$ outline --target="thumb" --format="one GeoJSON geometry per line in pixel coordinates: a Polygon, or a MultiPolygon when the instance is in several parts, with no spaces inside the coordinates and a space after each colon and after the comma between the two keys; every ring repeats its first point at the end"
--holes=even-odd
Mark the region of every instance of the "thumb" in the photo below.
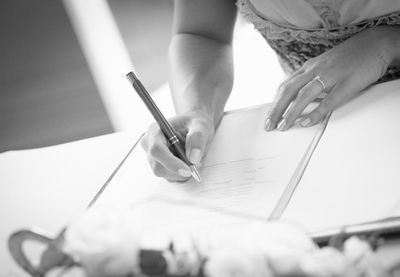
{"type": "Polygon", "coordinates": [[[200,163],[205,153],[213,132],[211,127],[206,123],[198,121],[194,121],[191,125],[186,136],[186,154],[190,162],[196,165],[200,163]]]}

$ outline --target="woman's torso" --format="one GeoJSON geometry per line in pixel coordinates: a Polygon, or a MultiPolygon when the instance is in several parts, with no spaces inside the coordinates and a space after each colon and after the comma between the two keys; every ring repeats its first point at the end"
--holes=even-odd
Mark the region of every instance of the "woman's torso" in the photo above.
{"type": "Polygon", "coordinates": [[[389,14],[400,10],[400,0],[248,0],[258,12],[260,15],[273,22],[285,26],[307,29],[325,28],[329,28],[348,25],[358,23],[362,21],[375,18],[389,14]]]}
{"type": "MultiPolygon", "coordinates": [[[[371,27],[383,25],[400,25],[400,0],[238,0],[237,4],[241,13],[264,37],[278,55],[284,71],[289,74],[298,69],[305,61],[322,53],[352,36],[371,27]]],[[[380,81],[400,78],[400,68],[390,67],[380,81]]]]}

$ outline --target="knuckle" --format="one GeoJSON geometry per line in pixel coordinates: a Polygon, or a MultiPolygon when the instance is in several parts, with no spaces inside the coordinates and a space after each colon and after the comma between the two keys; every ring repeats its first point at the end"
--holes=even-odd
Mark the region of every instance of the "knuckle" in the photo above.
{"type": "Polygon", "coordinates": [[[150,134],[159,132],[160,130],[159,126],[155,123],[153,123],[149,126],[148,130],[148,134],[149,132],[150,134]]]}
{"type": "Polygon", "coordinates": [[[287,81],[283,84],[282,84],[278,90],[277,97],[276,97],[274,102],[276,106],[280,105],[280,104],[288,101],[294,97],[298,92],[297,85],[298,87],[297,81],[295,80],[289,80],[291,81],[287,81]]]}
{"type": "Polygon", "coordinates": [[[302,92],[301,94],[300,92],[294,101],[293,104],[293,108],[294,108],[298,109],[303,108],[309,104],[315,97],[314,97],[307,92],[302,92]]]}
{"type": "Polygon", "coordinates": [[[267,118],[272,119],[276,118],[275,117],[275,114],[273,110],[274,109],[269,109],[267,112],[267,118]]]}
{"type": "Polygon", "coordinates": [[[312,72],[314,69],[315,63],[316,65],[317,57],[313,57],[315,58],[311,58],[304,62],[304,63],[301,68],[306,71],[312,72]]]}
{"type": "Polygon", "coordinates": [[[204,134],[208,134],[212,128],[212,124],[209,124],[211,123],[205,120],[201,120],[199,124],[200,124],[201,132],[204,134]]]}
{"type": "Polygon", "coordinates": [[[196,140],[200,139],[204,137],[207,130],[208,129],[204,128],[204,125],[200,123],[198,123],[190,129],[187,135],[187,140],[196,140]]]}
{"type": "Polygon", "coordinates": [[[297,98],[299,101],[303,99],[307,98],[308,90],[304,87],[300,89],[298,93],[297,98]]]}
{"type": "Polygon", "coordinates": [[[213,132],[213,126],[206,121],[204,120],[200,120],[193,124],[193,125],[190,131],[188,132],[186,140],[188,144],[192,141],[197,141],[202,142],[207,141],[213,132]]]}
{"type": "Polygon", "coordinates": [[[207,141],[207,136],[203,133],[193,133],[187,137],[186,144],[186,148],[189,149],[196,147],[197,148],[203,148],[207,141]]]}
{"type": "Polygon", "coordinates": [[[318,108],[318,111],[319,109],[320,113],[325,114],[327,113],[333,109],[335,100],[330,97],[329,98],[327,97],[321,102],[318,108]]]}
{"type": "Polygon", "coordinates": [[[151,161],[150,163],[153,173],[158,177],[163,177],[165,174],[165,170],[163,166],[159,163],[155,161],[151,161]]]}
{"type": "Polygon", "coordinates": [[[146,133],[144,137],[141,139],[140,144],[142,148],[146,150],[148,145],[148,133],[146,133]]]}
{"type": "Polygon", "coordinates": [[[203,117],[196,118],[196,119],[194,122],[194,126],[198,127],[195,129],[198,130],[202,132],[207,131],[209,131],[213,126],[212,119],[209,117],[201,116],[203,117]]]}
{"type": "Polygon", "coordinates": [[[271,116],[280,116],[283,111],[287,109],[288,105],[290,104],[290,100],[287,101],[283,98],[280,99],[273,103],[272,108],[271,106],[270,112],[271,116]]]}
{"type": "Polygon", "coordinates": [[[280,85],[277,91],[276,97],[275,98],[275,102],[279,102],[283,101],[287,98],[292,96],[293,92],[293,80],[286,80],[280,85]]]}
{"type": "Polygon", "coordinates": [[[199,130],[194,132],[190,134],[190,140],[201,141],[205,141],[207,137],[208,131],[209,130],[203,129],[201,130],[199,130]]]}
{"type": "Polygon", "coordinates": [[[162,150],[161,151],[162,147],[158,144],[156,143],[152,143],[154,144],[151,144],[148,150],[149,155],[155,157],[159,156],[159,154],[160,154],[162,150]]]}
{"type": "Polygon", "coordinates": [[[290,88],[290,84],[288,80],[287,80],[282,83],[281,84],[278,89],[277,94],[277,98],[282,97],[284,96],[289,89],[290,88]]]}
{"type": "Polygon", "coordinates": [[[277,111],[277,106],[273,106],[275,107],[271,107],[271,109],[269,110],[267,114],[268,118],[272,119],[273,120],[277,119],[279,116],[278,109],[277,111]]]}
{"type": "Polygon", "coordinates": [[[144,137],[144,143],[147,143],[147,145],[152,144],[152,141],[157,140],[162,134],[161,130],[157,124],[155,123],[154,123],[150,125],[144,137]]]}

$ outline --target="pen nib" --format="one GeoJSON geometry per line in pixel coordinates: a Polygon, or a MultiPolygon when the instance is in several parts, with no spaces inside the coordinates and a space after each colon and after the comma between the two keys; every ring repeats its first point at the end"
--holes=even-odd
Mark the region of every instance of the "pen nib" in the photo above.
{"type": "Polygon", "coordinates": [[[201,182],[201,178],[199,173],[195,165],[191,165],[190,168],[192,176],[197,182],[201,182]]]}

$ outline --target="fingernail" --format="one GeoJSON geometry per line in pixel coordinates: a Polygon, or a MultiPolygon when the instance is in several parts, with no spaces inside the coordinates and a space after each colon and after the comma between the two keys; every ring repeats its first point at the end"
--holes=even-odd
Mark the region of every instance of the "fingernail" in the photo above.
{"type": "Polygon", "coordinates": [[[302,127],[306,127],[311,123],[311,119],[310,118],[307,118],[303,119],[300,123],[302,127]]]}
{"type": "Polygon", "coordinates": [[[286,119],[282,119],[279,123],[277,127],[280,131],[283,131],[286,125],[286,119]]]}
{"type": "Polygon", "coordinates": [[[265,131],[269,131],[269,130],[271,126],[271,119],[269,118],[267,118],[265,122],[265,123],[264,127],[265,131]]]}
{"type": "Polygon", "coordinates": [[[189,158],[190,162],[196,165],[197,164],[199,164],[201,160],[201,155],[202,151],[200,149],[196,148],[195,148],[191,150],[189,158]]]}
{"type": "Polygon", "coordinates": [[[191,172],[189,170],[185,169],[178,169],[178,174],[183,177],[189,177],[191,176],[191,172]]]}

